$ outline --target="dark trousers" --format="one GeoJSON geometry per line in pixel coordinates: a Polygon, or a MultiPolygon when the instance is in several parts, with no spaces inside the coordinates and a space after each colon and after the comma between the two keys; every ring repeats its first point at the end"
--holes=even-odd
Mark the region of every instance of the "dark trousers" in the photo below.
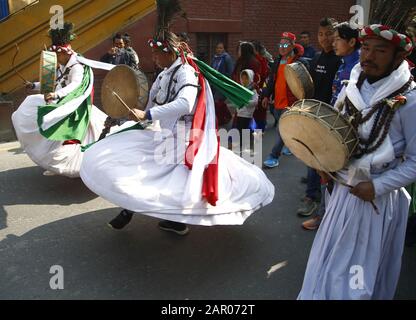
{"type": "Polygon", "coordinates": [[[319,175],[315,169],[309,168],[308,167],[307,187],[306,192],[306,196],[311,199],[315,201],[318,200],[321,187],[321,179],[319,175]]]}
{"type": "MultiPolygon", "coordinates": [[[[247,146],[243,145],[243,134],[244,130],[250,130],[250,126],[251,118],[237,117],[236,120],[236,127],[238,130],[240,134],[240,142],[241,150],[242,150],[247,146]]],[[[251,132],[250,134],[250,144],[246,147],[250,148],[251,146],[251,132]]]]}
{"type": "Polygon", "coordinates": [[[280,118],[286,111],[286,109],[282,109],[276,110],[278,109],[273,108],[272,113],[278,124],[278,126],[276,132],[276,141],[274,146],[270,155],[274,158],[279,158],[281,154],[281,152],[284,146],[284,143],[281,137],[279,129],[279,122],[280,118]]]}

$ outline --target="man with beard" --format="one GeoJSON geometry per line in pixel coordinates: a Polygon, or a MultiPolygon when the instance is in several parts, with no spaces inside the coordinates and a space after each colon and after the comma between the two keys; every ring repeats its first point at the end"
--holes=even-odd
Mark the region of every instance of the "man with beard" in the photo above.
{"type": "MultiPolygon", "coordinates": [[[[350,118],[358,131],[360,139],[358,149],[346,169],[338,172],[333,191],[327,204],[326,213],[315,239],[309,259],[303,285],[298,299],[393,299],[400,274],[401,264],[410,199],[409,195],[404,188],[416,180],[416,90],[406,57],[414,49],[410,38],[383,25],[372,25],[363,29],[360,34],[362,45],[360,63],[353,68],[348,86],[343,89],[335,106],[350,118]],[[345,181],[354,188],[345,187],[340,181],[345,181]]],[[[324,180],[331,180],[325,173],[319,173],[324,180]]]]}

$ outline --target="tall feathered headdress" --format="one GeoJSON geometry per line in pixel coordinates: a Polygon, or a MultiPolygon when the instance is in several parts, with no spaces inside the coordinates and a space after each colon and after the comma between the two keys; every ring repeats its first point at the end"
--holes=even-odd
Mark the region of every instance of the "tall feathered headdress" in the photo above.
{"type": "Polygon", "coordinates": [[[157,24],[155,32],[155,37],[149,40],[149,45],[153,48],[158,48],[165,52],[174,51],[180,46],[180,41],[176,35],[172,32],[170,30],[171,25],[174,20],[175,16],[181,14],[183,18],[186,16],[181,7],[179,0],[156,0],[157,7],[157,11],[158,15],[157,24]]]}
{"type": "Polygon", "coordinates": [[[73,52],[70,44],[76,37],[75,33],[73,32],[74,24],[70,22],[65,22],[63,29],[49,29],[49,36],[51,39],[52,45],[49,49],[49,51],[60,52],[65,52],[71,55],[73,52]]]}

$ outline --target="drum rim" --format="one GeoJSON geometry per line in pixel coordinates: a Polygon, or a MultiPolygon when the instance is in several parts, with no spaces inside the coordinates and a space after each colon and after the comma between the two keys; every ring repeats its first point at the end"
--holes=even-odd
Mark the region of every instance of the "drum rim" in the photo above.
{"type": "MultiPolygon", "coordinates": [[[[307,96],[313,96],[315,91],[315,84],[311,75],[309,71],[305,65],[301,62],[299,61],[295,61],[285,66],[285,74],[286,82],[288,82],[287,79],[286,74],[287,70],[291,70],[290,71],[291,72],[295,72],[295,67],[300,66],[300,67],[304,72],[304,74],[306,74],[309,81],[309,82],[306,89],[306,91],[304,86],[302,86],[304,93],[305,97],[301,99],[298,100],[306,100],[304,99],[311,100],[307,98],[306,97],[307,96]]],[[[288,84],[289,89],[290,89],[290,85],[288,84]]]]}
{"type": "MultiPolygon", "coordinates": [[[[344,151],[345,159],[341,169],[346,167],[350,159],[349,154],[350,156],[351,152],[348,147],[344,140],[341,141],[340,138],[343,138],[337,130],[335,134],[335,136],[340,143],[341,142],[341,144],[342,148],[344,151]]],[[[320,124],[324,124],[324,128],[325,127],[330,131],[336,131],[328,125],[328,124],[323,121],[319,121],[320,124]]],[[[300,114],[296,113],[298,115],[303,116],[309,119],[313,119],[316,120],[317,118],[318,117],[313,117],[309,115],[304,114],[300,114]]],[[[289,116],[293,116],[295,113],[290,114],[286,115],[286,113],[283,115],[282,115],[281,119],[284,119],[288,117],[289,116]]]]}
{"type": "MultiPolygon", "coordinates": [[[[146,87],[145,85],[146,93],[146,102],[144,106],[143,105],[143,110],[145,110],[147,104],[150,96],[149,88],[150,88],[148,79],[146,75],[143,71],[139,69],[135,69],[127,65],[116,65],[111,71],[107,73],[102,82],[101,87],[101,94],[102,108],[109,116],[108,108],[104,107],[108,104],[105,101],[107,97],[103,97],[105,96],[108,89],[104,87],[107,83],[109,76],[113,70],[129,70],[133,75],[134,73],[134,78],[136,89],[139,93],[135,102],[135,106],[130,106],[130,108],[136,108],[138,103],[145,96],[140,94],[143,88],[141,84],[143,84],[139,81],[138,77],[145,81],[146,87]]],[[[127,111],[126,114],[120,117],[122,118],[128,115],[127,111]]],[[[120,118],[119,116],[115,118],[120,118]]],[[[112,111],[111,113],[115,114],[112,111]]]]}
{"type": "MultiPolygon", "coordinates": [[[[292,108],[305,101],[310,101],[317,102],[326,106],[330,110],[340,113],[340,119],[345,122],[344,123],[352,128],[352,131],[357,139],[358,141],[359,137],[359,134],[355,127],[354,127],[346,117],[346,116],[342,114],[338,111],[332,106],[331,105],[321,101],[314,99],[304,99],[296,102],[281,116],[282,118],[288,115],[288,113],[292,112],[293,113],[303,113],[308,116],[313,114],[311,114],[306,112],[296,111],[291,111],[292,108]]],[[[319,119],[323,122],[329,125],[329,124],[319,119]]],[[[315,116],[315,118],[319,118],[317,117],[315,116]]],[[[339,133],[338,130],[337,133],[339,133]]]]}
{"type": "Polygon", "coordinates": [[[39,64],[39,74],[40,92],[43,93],[48,93],[54,91],[56,84],[55,85],[56,79],[56,69],[58,65],[57,56],[58,55],[54,52],[43,50],[41,52],[39,64]],[[52,58],[53,57],[55,65],[55,69],[52,73],[53,81],[53,87],[49,88],[52,90],[46,90],[46,92],[43,88],[45,85],[43,79],[43,72],[41,72],[45,69],[43,67],[44,57],[48,57],[52,58]]]}
{"type": "Polygon", "coordinates": [[[349,122],[345,115],[342,114],[329,104],[315,99],[303,99],[294,103],[281,117],[282,120],[290,116],[297,115],[306,117],[310,119],[319,120],[319,123],[323,124],[329,131],[335,132],[338,139],[341,143],[346,152],[347,157],[343,166],[344,167],[347,165],[359,144],[359,136],[358,132],[354,126],[349,122]],[[340,114],[340,119],[353,130],[349,133],[354,135],[356,142],[352,146],[350,151],[349,145],[350,143],[347,144],[347,137],[343,138],[339,131],[337,130],[327,122],[320,118],[314,114],[306,112],[302,112],[301,110],[291,111],[292,108],[300,104],[305,104],[303,103],[307,101],[318,103],[324,105],[327,109],[340,114]]]}

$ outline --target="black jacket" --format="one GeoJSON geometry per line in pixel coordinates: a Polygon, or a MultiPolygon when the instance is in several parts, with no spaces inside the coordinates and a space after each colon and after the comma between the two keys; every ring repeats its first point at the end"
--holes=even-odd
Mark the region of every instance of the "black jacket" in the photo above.
{"type": "Polygon", "coordinates": [[[334,50],[328,53],[322,52],[317,53],[310,63],[309,68],[310,73],[314,82],[314,86],[315,90],[314,99],[330,104],[332,99],[332,95],[333,83],[335,76],[342,62],[340,57],[336,56],[334,50]]]}
{"type": "Polygon", "coordinates": [[[120,49],[117,54],[111,55],[107,52],[99,61],[115,65],[127,65],[133,67],[134,67],[135,64],[130,54],[124,49],[120,49]]]}

